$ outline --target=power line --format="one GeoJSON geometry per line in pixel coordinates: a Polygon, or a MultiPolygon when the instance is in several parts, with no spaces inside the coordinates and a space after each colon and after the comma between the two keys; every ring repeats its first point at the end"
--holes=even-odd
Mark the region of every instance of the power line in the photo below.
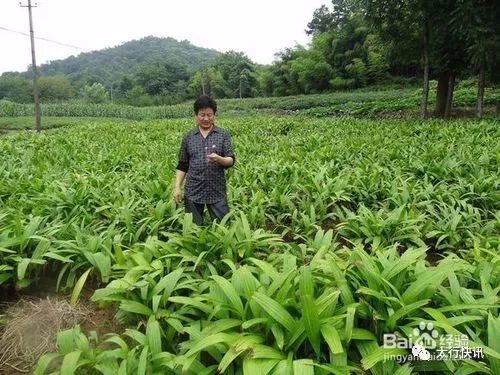
{"type": "MultiPolygon", "coordinates": [[[[40,40],[41,40],[52,43],[62,46],[80,50],[82,51],[86,51],[86,49],[73,45],[56,41],[54,40],[42,37],[35,37],[35,39],[40,40]]],[[[30,34],[23,32],[15,30],[0,26],[0,30],[2,30],[10,32],[19,34],[25,36],[30,37],[30,34]]]]}
{"type": "MultiPolygon", "coordinates": [[[[107,47],[102,50],[91,50],[80,47],[70,44],[65,43],[42,37],[33,36],[35,39],[44,41],[56,44],[62,46],[80,50],[84,53],[97,54],[112,57],[116,57],[116,55],[108,52],[104,49],[111,49],[115,47],[107,47]]],[[[31,35],[27,33],[0,26],[0,30],[6,31],[22,35],[27,37],[31,37],[31,35]]]]}

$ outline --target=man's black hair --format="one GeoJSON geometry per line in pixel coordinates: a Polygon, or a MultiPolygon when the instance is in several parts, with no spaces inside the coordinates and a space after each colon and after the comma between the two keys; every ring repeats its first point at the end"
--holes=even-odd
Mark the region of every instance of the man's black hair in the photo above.
{"type": "Polygon", "coordinates": [[[213,109],[214,114],[216,113],[217,109],[217,105],[215,101],[213,99],[206,95],[201,95],[194,103],[194,110],[195,114],[198,114],[199,110],[205,108],[209,108],[213,109]]]}

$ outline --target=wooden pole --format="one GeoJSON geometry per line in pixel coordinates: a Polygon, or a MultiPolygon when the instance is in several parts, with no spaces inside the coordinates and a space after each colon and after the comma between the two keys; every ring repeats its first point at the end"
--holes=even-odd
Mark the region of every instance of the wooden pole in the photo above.
{"type": "Polygon", "coordinates": [[[31,44],[32,65],[33,73],[33,89],[35,109],[35,125],[37,132],[41,132],[41,113],[39,93],[38,80],[38,71],[36,63],[34,32],[33,27],[32,12],[32,8],[37,6],[37,3],[33,7],[30,1],[32,0],[28,0],[28,5],[24,6],[20,3],[20,7],[27,7],[29,15],[30,36],[31,44]]]}

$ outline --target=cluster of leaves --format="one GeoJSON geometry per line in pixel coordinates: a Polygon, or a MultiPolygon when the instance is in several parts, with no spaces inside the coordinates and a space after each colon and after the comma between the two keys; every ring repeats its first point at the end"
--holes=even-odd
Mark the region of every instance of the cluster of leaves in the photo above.
{"type": "Polygon", "coordinates": [[[144,373],[214,372],[218,368],[229,373],[350,373],[368,369],[376,374],[393,373],[405,374],[417,369],[382,361],[385,355],[402,353],[381,348],[382,334],[397,332],[405,337],[424,318],[447,333],[465,333],[475,345],[486,347],[487,362],[431,364],[430,371],[494,372],[499,350],[492,338],[498,328],[499,259],[498,254],[498,124],[494,119],[482,121],[381,121],[346,119],[310,119],[261,115],[220,118],[221,124],[230,130],[239,163],[229,171],[229,197],[234,213],[223,224],[196,228],[171,199],[171,186],[180,137],[192,124],[192,120],[135,121],[97,120],[40,134],[18,134],[0,139],[0,283],[25,287],[49,268],[57,273],[60,287],[73,288],[72,303],[76,302],[83,285],[91,278],[104,286],[92,298],[103,303],[118,303],[120,319],[131,329],[105,338],[87,337],[76,328],[60,335],[60,353],[43,357],[38,372],[56,365],[69,372],[76,368],[103,373],[144,373]],[[435,267],[425,260],[431,251],[443,258],[435,267]]]}
{"type": "MultiPolygon", "coordinates": [[[[426,244],[437,252],[475,247],[494,248],[498,221],[496,192],[498,185],[496,156],[492,153],[498,143],[498,129],[494,120],[482,123],[454,122],[447,124],[439,121],[422,124],[417,121],[386,121],[381,125],[369,120],[304,120],[288,117],[261,116],[223,119],[233,134],[240,162],[231,180],[230,199],[237,208],[246,212],[253,227],[265,227],[290,238],[313,235],[318,228],[335,228],[343,241],[388,245],[398,242],[403,247],[426,244]],[[258,144],[251,141],[256,137],[262,140],[258,144]],[[269,150],[277,150],[272,158],[269,150]]],[[[120,122],[106,121],[102,125],[96,120],[94,124],[75,126],[41,137],[21,135],[3,140],[1,190],[4,247],[15,254],[27,251],[27,259],[43,237],[50,242],[48,249],[70,249],[86,243],[108,243],[92,248],[91,252],[112,253],[114,245],[129,246],[145,238],[174,228],[181,211],[170,200],[170,191],[180,134],[191,126],[191,120],[168,121],[166,126],[156,122],[128,123],[126,133],[120,122]],[[42,234],[46,227],[50,235],[42,234]]],[[[11,265],[10,279],[16,275],[15,267],[11,265]]],[[[88,257],[79,255],[82,260],[88,264],[88,257]]]]}
{"type": "Polygon", "coordinates": [[[111,334],[91,346],[78,327],[59,334],[59,352],[42,356],[35,374],[56,366],[67,372],[96,370],[102,374],[189,373],[210,373],[337,374],[360,373],[368,369],[374,374],[410,374],[413,370],[491,373],[485,362],[426,362],[403,366],[386,360],[386,356],[407,354],[407,350],[386,348],[381,345],[382,334],[396,332],[403,337],[411,337],[413,329],[422,320],[431,322],[445,334],[468,334],[471,346],[482,346],[492,370],[500,365],[500,354],[494,340],[500,328],[500,320],[496,316],[499,289],[498,255],[491,262],[470,263],[450,255],[434,268],[425,261],[426,248],[411,248],[400,257],[395,246],[375,248],[371,254],[362,248],[336,250],[332,230],[318,232],[313,240],[300,246],[284,244],[275,236],[250,230],[244,215],[207,228],[193,227],[189,217],[185,220],[181,235],[172,233],[168,242],[154,238],[123,253],[123,260],[113,267],[121,276],[95,292],[92,299],[102,303],[114,303],[119,305],[118,318],[129,327],[122,333],[111,334]]]}

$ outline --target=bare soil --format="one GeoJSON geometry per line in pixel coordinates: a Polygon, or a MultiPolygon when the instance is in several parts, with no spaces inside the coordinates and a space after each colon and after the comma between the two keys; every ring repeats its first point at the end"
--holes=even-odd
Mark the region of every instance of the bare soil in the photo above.
{"type": "Polygon", "coordinates": [[[31,373],[39,357],[45,353],[57,351],[56,338],[59,331],[72,328],[79,323],[83,333],[87,334],[91,331],[96,331],[99,336],[113,332],[121,332],[122,328],[115,318],[116,311],[112,308],[102,309],[95,304],[89,301],[92,291],[88,290],[82,293],[81,298],[75,307],[70,306],[68,296],[57,294],[52,290],[54,284],[49,282],[47,285],[41,284],[38,289],[32,288],[30,295],[13,292],[4,296],[3,301],[0,305],[0,374],[16,374],[31,373]]]}

